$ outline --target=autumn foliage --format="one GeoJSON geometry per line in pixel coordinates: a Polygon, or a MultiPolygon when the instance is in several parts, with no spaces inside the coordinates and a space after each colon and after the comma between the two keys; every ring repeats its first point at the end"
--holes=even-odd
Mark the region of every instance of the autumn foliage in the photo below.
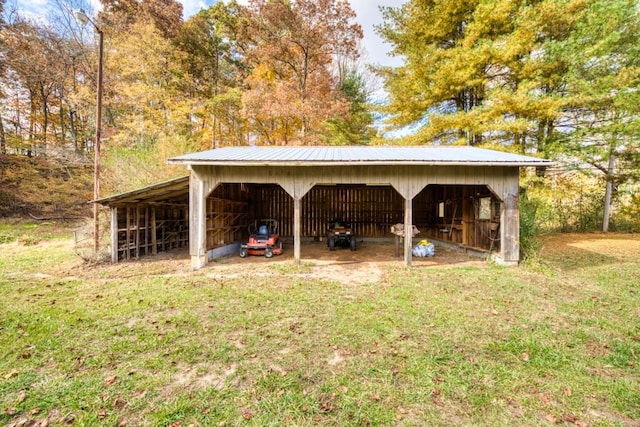
{"type": "MultiPolygon", "coordinates": [[[[104,33],[104,84],[102,128],[103,190],[120,191],[183,173],[166,168],[167,157],[193,151],[230,145],[332,144],[341,141],[365,144],[372,136],[372,115],[363,121],[361,104],[364,83],[356,91],[344,89],[347,76],[356,73],[362,31],[348,2],[340,0],[251,1],[245,6],[233,2],[218,2],[183,22],[181,4],[172,0],[118,1],[104,0],[102,10],[91,19],[104,33]],[[358,113],[357,119],[350,124],[352,110],[358,113]],[[130,168],[135,176],[124,174],[130,168]]],[[[18,14],[7,15],[1,39],[4,50],[4,73],[2,77],[1,151],[8,154],[49,157],[65,151],[80,161],[92,158],[95,129],[95,91],[98,60],[93,26],[78,23],[70,10],[61,10],[47,22],[33,21],[18,14]]]]}

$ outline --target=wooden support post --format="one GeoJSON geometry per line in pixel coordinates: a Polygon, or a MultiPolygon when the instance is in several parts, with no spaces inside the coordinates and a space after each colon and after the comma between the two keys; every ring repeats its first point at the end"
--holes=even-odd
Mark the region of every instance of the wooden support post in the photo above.
{"type": "Polygon", "coordinates": [[[130,260],[131,233],[130,227],[131,217],[130,219],[131,213],[131,208],[127,206],[126,211],[126,230],[125,232],[126,236],[124,248],[124,257],[126,260],[130,260]]]}
{"type": "Polygon", "coordinates": [[[301,199],[297,194],[294,198],[294,257],[295,263],[299,265],[301,261],[301,241],[300,237],[301,231],[301,199]]]}
{"type": "Polygon", "coordinates": [[[191,263],[194,270],[199,269],[205,266],[207,262],[206,245],[206,199],[204,191],[204,183],[201,177],[192,170],[190,177],[190,184],[189,195],[190,199],[189,226],[189,234],[191,263]]]}
{"type": "Polygon", "coordinates": [[[118,263],[118,244],[119,246],[118,237],[118,209],[119,208],[115,207],[111,209],[111,263],[118,263]]]}
{"type": "Polygon", "coordinates": [[[476,226],[474,222],[474,208],[473,201],[472,197],[474,196],[469,186],[464,186],[462,193],[463,193],[462,200],[462,218],[463,222],[462,235],[462,244],[467,246],[471,245],[471,237],[472,229],[476,226]]]}
{"type": "Polygon", "coordinates": [[[152,248],[151,252],[153,255],[157,255],[157,234],[156,211],[156,207],[152,205],[151,210],[151,240],[152,248]]]}
{"type": "Polygon", "coordinates": [[[150,254],[151,245],[150,240],[151,238],[150,233],[151,229],[150,224],[150,209],[149,205],[145,205],[144,224],[144,255],[147,256],[150,254]]]}
{"type": "Polygon", "coordinates": [[[136,242],[135,247],[135,259],[139,259],[140,255],[140,251],[141,229],[140,216],[141,218],[141,209],[139,205],[136,205],[135,217],[136,223],[136,227],[135,225],[136,230],[135,235],[136,236],[135,241],[136,242]]]}
{"type": "Polygon", "coordinates": [[[519,196],[516,191],[515,193],[507,194],[504,201],[504,208],[502,209],[501,222],[501,262],[506,265],[517,265],[519,261],[519,209],[518,204],[519,200],[519,196]]]}
{"type": "Polygon", "coordinates": [[[412,237],[413,233],[412,204],[412,199],[408,198],[405,201],[404,224],[404,262],[405,266],[410,267],[412,263],[412,245],[413,241],[412,237]]]}

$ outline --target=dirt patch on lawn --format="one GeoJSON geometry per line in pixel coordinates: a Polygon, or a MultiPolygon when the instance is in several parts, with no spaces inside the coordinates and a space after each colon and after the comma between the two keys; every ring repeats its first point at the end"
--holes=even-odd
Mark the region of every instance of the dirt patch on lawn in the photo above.
{"type": "Polygon", "coordinates": [[[613,260],[617,262],[634,261],[640,260],[640,234],[630,233],[621,234],[603,233],[568,233],[566,234],[557,234],[545,236],[541,238],[543,244],[540,253],[542,258],[550,260],[573,258],[577,260],[582,259],[586,262],[599,258],[613,260]]]}
{"type": "MultiPolygon", "coordinates": [[[[357,251],[352,251],[347,248],[339,248],[330,252],[325,242],[304,241],[301,246],[301,265],[297,267],[294,260],[292,242],[285,243],[284,254],[268,259],[262,256],[251,256],[244,258],[232,255],[208,264],[206,268],[210,276],[223,278],[242,277],[249,274],[260,277],[278,275],[283,272],[297,274],[302,278],[337,281],[345,284],[356,283],[370,283],[379,281],[383,277],[387,266],[404,266],[403,256],[396,256],[396,250],[394,241],[365,241],[358,241],[357,251]]],[[[412,257],[412,265],[416,267],[474,266],[486,266],[486,260],[445,247],[436,246],[435,257],[412,257]]]]}
{"type": "MultiPolygon", "coordinates": [[[[404,267],[403,256],[397,256],[394,240],[359,240],[357,251],[352,251],[347,248],[339,248],[330,252],[325,242],[315,242],[311,240],[303,240],[301,248],[301,265],[296,265],[293,256],[293,244],[290,240],[284,242],[284,254],[268,259],[263,256],[252,256],[241,258],[235,254],[210,262],[202,270],[192,271],[190,257],[186,248],[144,257],[137,260],[111,264],[107,262],[96,265],[87,265],[79,259],[71,265],[67,264],[45,269],[41,274],[72,278],[90,276],[105,281],[151,275],[178,276],[205,275],[216,279],[252,277],[280,278],[283,274],[299,276],[301,280],[312,279],[335,281],[346,284],[373,283],[381,280],[389,267],[404,267]]],[[[575,268],[606,262],[636,262],[640,260],[640,234],[573,233],[548,235],[541,238],[543,243],[540,256],[551,263],[562,260],[572,259],[575,268]]],[[[487,265],[485,260],[447,247],[436,245],[435,256],[427,258],[412,257],[412,267],[417,268],[483,267],[487,265]]],[[[40,241],[37,246],[50,245],[52,250],[73,250],[73,241],[40,241]]],[[[12,245],[2,245],[6,248],[12,245]]]]}

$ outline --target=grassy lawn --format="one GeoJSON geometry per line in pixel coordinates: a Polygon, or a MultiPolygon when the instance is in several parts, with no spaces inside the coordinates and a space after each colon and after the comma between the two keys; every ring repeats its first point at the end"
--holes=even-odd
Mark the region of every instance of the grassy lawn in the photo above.
{"type": "Polygon", "coordinates": [[[219,274],[217,262],[191,273],[187,261],[149,260],[142,262],[92,266],[83,263],[74,252],[72,232],[49,225],[0,225],[0,425],[222,426],[307,425],[373,425],[432,426],[469,425],[506,426],[518,425],[640,426],[640,235],[560,235],[547,238],[537,262],[515,268],[462,266],[405,268],[396,263],[385,264],[381,280],[348,284],[311,278],[306,272],[318,268],[311,260],[300,267],[276,261],[258,264],[267,273],[254,277],[246,267],[227,277],[219,274]]]}

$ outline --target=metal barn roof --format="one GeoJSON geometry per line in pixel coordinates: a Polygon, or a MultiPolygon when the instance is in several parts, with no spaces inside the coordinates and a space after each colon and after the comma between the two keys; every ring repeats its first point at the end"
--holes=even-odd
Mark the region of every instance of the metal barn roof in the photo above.
{"type": "Polygon", "coordinates": [[[116,205],[120,203],[152,203],[161,201],[165,203],[188,198],[189,186],[189,176],[185,176],[131,191],[122,193],[99,199],[92,201],[104,205],[116,205]]]}
{"type": "Polygon", "coordinates": [[[226,147],[170,158],[167,162],[175,164],[216,165],[250,165],[309,166],[348,165],[358,164],[365,165],[444,165],[501,166],[543,166],[552,164],[548,160],[492,150],[473,147],[459,146],[326,146],[300,147],[268,146],[252,147],[244,146],[242,147],[226,147]]]}

